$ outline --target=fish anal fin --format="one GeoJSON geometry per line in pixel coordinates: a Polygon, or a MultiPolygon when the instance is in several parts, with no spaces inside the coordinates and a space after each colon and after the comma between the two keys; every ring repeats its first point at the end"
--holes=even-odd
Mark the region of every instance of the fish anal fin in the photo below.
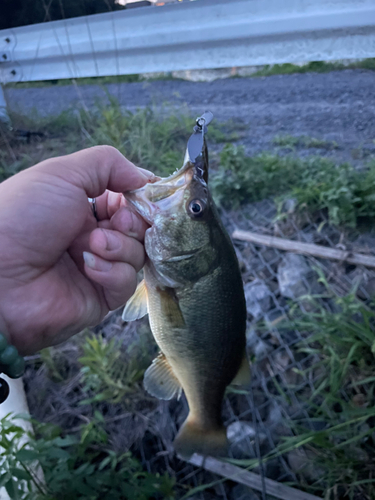
{"type": "Polygon", "coordinates": [[[233,380],[230,385],[240,386],[247,387],[250,385],[251,379],[250,363],[249,362],[246,353],[244,353],[240,367],[234,379],[233,380]]]}
{"type": "Polygon", "coordinates": [[[147,291],[144,279],[138,285],[136,290],[132,297],[128,301],[125,307],[123,312],[122,319],[127,322],[142,318],[144,316],[148,313],[147,295],[147,291]]]}
{"type": "Polygon", "coordinates": [[[162,352],[153,362],[146,371],[144,377],[144,386],[149,394],[163,400],[169,400],[176,396],[179,398],[181,394],[182,390],[180,383],[174,373],[172,368],[162,352]]]}
{"type": "Polygon", "coordinates": [[[189,415],[187,419],[180,429],[174,441],[174,447],[177,454],[183,458],[186,459],[190,458],[195,452],[205,456],[226,456],[228,451],[228,443],[225,426],[208,428],[206,426],[202,426],[189,415]]]}

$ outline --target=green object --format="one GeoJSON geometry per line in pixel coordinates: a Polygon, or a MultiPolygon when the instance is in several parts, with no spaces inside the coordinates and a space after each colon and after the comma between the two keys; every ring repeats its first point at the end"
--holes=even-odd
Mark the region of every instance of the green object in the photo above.
{"type": "Polygon", "coordinates": [[[9,366],[6,373],[10,378],[15,379],[20,377],[23,375],[25,367],[25,362],[24,358],[18,355],[17,359],[9,366]]]}
{"type": "Polygon", "coordinates": [[[6,348],[8,344],[5,336],[1,333],[0,334],[0,352],[1,352],[6,348]]]}
{"type": "Polygon", "coordinates": [[[0,363],[6,365],[10,365],[16,360],[18,356],[18,352],[16,348],[14,346],[8,345],[0,355],[0,363]]]}
{"type": "Polygon", "coordinates": [[[13,379],[21,377],[23,375],[25,367],[25,362],[23,358],[18,353],[17,349],[13,346],[8,344],[7,340],[4,334],[0,333],[0,373],[3,373],[13,379]]]}

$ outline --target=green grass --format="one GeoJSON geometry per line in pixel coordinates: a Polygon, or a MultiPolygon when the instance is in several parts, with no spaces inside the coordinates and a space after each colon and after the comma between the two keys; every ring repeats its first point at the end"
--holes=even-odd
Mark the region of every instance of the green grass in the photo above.
{"type": "Polygon", "coordinates": [[[303,421],[295,423],[294,431],[296,435],[292,438],[286,438],[279,451],[284,452],[286,448],[304,446],[310,453],[310,458],[314,468],[322,471],[319,478],[309,484],[309,489],[321,495],[327,500],[345,499],[352,500],[360,498],[367,499],[375,498],[375,411],[374,407],[375,387],[375,318],[374,303],[370,308],[356,298],[356,290],[343,297],[336,294],[330,289],[321,272],[320,280],[326,285],[326,296],[310,298],[315,311],[302,315],[296,305],[290,312],[291,320],[286,328],[294,327],[307,339],[299,344],[299,350],[306,355],[315,355],[320,359],[304,372],[306,378],[314,381],[315,390],[305,403],[311,422],[318,422],[322,430],[312,431],[307,426],[309,422],[303,421]],[[321,298],[332,300],[333,309],[325,309],[321,298]]]}
{"type": "Polygon", "coordinates": [[[288,197],[293,197],[297,203],[297,209],[307,209],[313,213],[319,210],[326,210],[330,223],[336,225],[344,225],[355,228],[361,220],[374,221],[375,217],[374,201],[375,197],[375,162],[371,161],[363,171],[358,171],[348,163],[336,164],[327,158],[317,157],[303,159],[293,156],[282,157],[277,155],[265,154],[253,157],[246,156],[244,148],[228,145],[221,152],[220,165],[217,173],[212,180],[212,185],[215,198],[219,204],[229,208],[238,208],[241,204],[253,202],[272,197],[277,197],[280,201],[288,197]]]}
{"type": "Polygon", "coordinates": [[[361,61],[354,62],[349,64],[344,64],[336,62],[313,61],[301,66],[290,63],[268,65],[251,75],[253,77],[262,77],[276,75],[281,75],[312,72],[323,73],[340,70],[351,69],[362,69],[375,70],[375,58],[369,58],[361,61]]]}
{"type": "MultiPolygon", "coordinates": [[[[17,138],[14,131],[0,130],[0,180],[47,158],[64,154],[68,154],[83,148],[103,144],[111,145],[117,148],[129,159],[138,166],[151,170],[160,175],[168,175],[182,165],[185,153],[187,141],[192,132],[195,122],[184,107],[179,111],[169,109],[167,105],[157,109],[151,106],[132,112],[122,108],[114,98],[108,95],[109,103],[105,105],[100,103],[91,111],[80,109],[64,111],[57,116],[41,117],[35,110],[30,117],[12,112],[11,117],[13,128],[39,134],[31,137],[30,144],[24,139],[17,138]]],[[[238,134],[231,123],[210,124],[210,134],[209,139],[211,143],[230,142],[238,139],[238,134]]]]}
{"type": "Polygon", "coordinates": [[[329,141],[303,135],[299,136],[295,136],[287,134],[276,136],[272,141],[274,145],[281,147],[293,149],[297,147],[306,148],[316,148],[328,150],[337,149],[339,145],[334,141],[329,141]]]}
{"type": "MultiPolygon", "coordinates": [[[[288,386],[289,391],[294,392],[304,407],[306,416],[297,420],[287,419],[283,424],[290,428],[292,435],[283,438],[276,448],[262,459],[267,462],[283,455],[288,461],[288,454],[297,449],[301,449],[301,472],[297,474],[298,482],[295,486],[326,500],[371,500],[375,498],[375,318],[374,303],[367,305],[357,298],[355,286],[348,295],[339,295],[330,286],[321,270],[317,269],[319,280],[324,286],[324,294],[317,296],[305,296],[300,298],[304,305],[310,302],[309,313],[302,313],[299,302],[291,305],[288,319],[278,325],[279,332],[297,330],[303,339],[295,346],[296,358],[310,359],[306,369],[301,372],[295,367],[294,370],[313,383],[314,390],[309,386],[300,387],[288,386]]],[[[275,379],[276,398],[288,408],[292,404],[288,394],[275,379]]],[[[257,459],[245,460],[228,460],[237,465],[251,469],[258,465],[257,459]]],[[[266,325],[260,325],[261,332],[265,329],[266,325]]]]}

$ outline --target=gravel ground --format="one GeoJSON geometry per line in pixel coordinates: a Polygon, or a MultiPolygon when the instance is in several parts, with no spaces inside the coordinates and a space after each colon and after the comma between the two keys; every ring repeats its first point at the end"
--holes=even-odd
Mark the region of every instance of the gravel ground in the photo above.
{"type": "MultiPolygon", "coordinates": [[[[324,74],[312,73],[274,76],[259,78],[237,78],[198,83],[176,80],[168,80],[133,83],[112,84],[107,86],[108,92],[116,97],[122,105],[132,110],[154,103],[168,102],[178,107],[186,104],[192,114],[200,113],[205,109],[211,109],[218,120],[237,120],[249,125],[248,130],[240,140],[251,154],[272,148],[270,142],[277,134],[307,135],[337,142],[340,149],[325,153],[341,160],[362,160],[375,153],[375,73],[367,70],[346,70],[324,74]],[[353,152],[353,148],[360,148],[360,152],[353,152]]],[[[74,85],[24,89],[9,88],[6,92],[9,108],[19,112],[33,114],[35,109],[41,115],[56,114],[68,108],[83,104],[90,108],[98,101],[107,100],[104,88],[95,85],[75,86],[74,85]]],[[[305,155],[314,153],[309,149],[298,154],[305,155]]]]}

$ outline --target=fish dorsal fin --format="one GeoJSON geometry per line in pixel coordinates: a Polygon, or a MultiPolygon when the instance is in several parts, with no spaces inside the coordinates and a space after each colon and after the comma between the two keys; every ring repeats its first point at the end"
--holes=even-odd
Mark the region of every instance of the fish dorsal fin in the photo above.
{"type": "Polygon", "coordinates": [[[246,353],[244,353],[240,367],[235,377],[231,383],[230,385],[233,385],[246,387],[250,385],[251,377],[250,366],[246,353]]]}
{"type": "Polygon", "coordinates": [[[148,393],[155,397],[165,400],[169,400],[176,396],[179,398],[181,394],[182,389],[180,384],[164,354],[161,352],[146,371],[144,377],[144,386],[148,393]]]}
{"type": "Polygon", "coordinates": [[[141,318],[148,313],[147,291],[144,279],[138,285],[136,290],[132,297],[128,301],[124,309],[122,317],[123,321],[133,321],[141,318]]]}

